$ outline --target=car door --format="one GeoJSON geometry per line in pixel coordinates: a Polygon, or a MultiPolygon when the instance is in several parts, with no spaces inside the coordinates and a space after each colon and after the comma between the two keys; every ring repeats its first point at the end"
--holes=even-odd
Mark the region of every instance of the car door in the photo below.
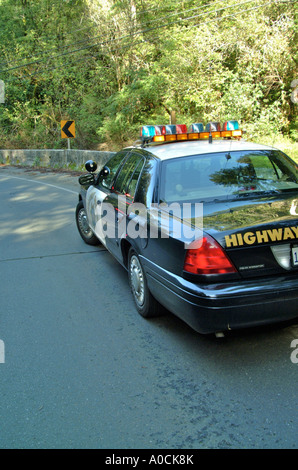
{"type": "Polygon", "coordinates": [[[106,246],[107,233],[105,229],[107,214],[106,214],[108,206],[104,203],[112,190],[115,179],[119,170],[129,154],[129,150],[124,151],[120,151],[109,160],[106,165],[109,169],[109,173],[106,177],[102,176],[97,180],[96,184],[90,186],[87,191],[86,198],[86,211],[89,225],[101,242],[106,246]]]}
{"type": "Polygon", "coordinates": [[[109,237],[106,238],[106,247],[121,261],[121,250],[120,243],[122,238],[126,237],[129,208],[133,203],[139,179],[145,160],[141,154],[136,152],[132,152],[125,161],[117,175],[117,177],[109,194],[105,200],[105,202],[108,206],[109,211],[113,208],[114,214],[106,218],[107,230],[110,234],[115,234],[115,236],[109,237]]]}

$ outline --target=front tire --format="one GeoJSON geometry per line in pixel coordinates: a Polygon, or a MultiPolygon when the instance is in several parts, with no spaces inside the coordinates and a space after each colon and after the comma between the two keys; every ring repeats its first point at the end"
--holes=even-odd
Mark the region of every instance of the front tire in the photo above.
{"type": "Polygon", "coordinates": [[[78,230],[80,234],[80,235],[86,244],[92,245],[94,246],[99,244],[100,242],[99,241],[92,231],[88,223],[86,212],[82,201],[80,201],[77,206],[76,209],[76,222],[78,230]]]}
{"type": "Polygon", "coordinates": [[[132,293],[136,307],[140,315],[145,318],[150,318],[155,317],[161,315],[161,305],[157,301],[152,295],[148,288],[147,284],[147,280],[141,263],[139,258],[135,251],[131,248],[129,252],[128,259],[128,271],[129,283],[132,293]]]}

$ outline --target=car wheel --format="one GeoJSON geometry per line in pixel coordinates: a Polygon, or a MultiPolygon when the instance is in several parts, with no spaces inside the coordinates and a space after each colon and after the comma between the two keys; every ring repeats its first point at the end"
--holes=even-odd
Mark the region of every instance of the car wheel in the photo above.
{"type": "Polygon", "coordinates": [[[90,245],[97,245],[100,243],[99,241],[92,231],[88,223],[86,212],[82,201],[80,201],[77,206],[76,211],[76,221],[78,229],[79,232],[82,238],[85,242],[86,243],[90,245]]]}
{"type": "Polygon", "coordinates": [[[130,286],[137,309],[140,315],[146,318],[156,317],[162,314],[162,310],[161,306],[152,295],[148,288],[145,274],[141,263],[139,258],[134,250],[130,248],[128,259],[128,270],[129,282],[130,286]]]}

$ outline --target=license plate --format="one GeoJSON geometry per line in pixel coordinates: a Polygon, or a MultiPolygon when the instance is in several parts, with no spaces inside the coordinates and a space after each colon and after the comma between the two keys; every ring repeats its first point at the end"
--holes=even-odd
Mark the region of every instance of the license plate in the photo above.
{"type": "Polygon", "coordinates": [[[298,247],[293,247],[292,250],[292,261],[294,266],[298,266],[298,247]]]}

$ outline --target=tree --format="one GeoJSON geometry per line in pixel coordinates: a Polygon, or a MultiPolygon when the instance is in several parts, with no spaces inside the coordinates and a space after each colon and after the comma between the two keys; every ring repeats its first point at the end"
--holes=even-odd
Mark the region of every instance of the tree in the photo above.
{"type": "Polygon", "coordinates": [[[60,139],[60,119],[72,119],[76,121],[77,136],[73,144],[79,148],[95,148],[106,143],[112,150],[136,139],[140,125],[154,123],[168,123],[175,112],[177,122],[189,124],[195,121],[223,121],[229,119],[239,119],[251,134],[288,133],[293,136],[298,108],[289,100],[292,92],[291,84],[295,77],[297,54],[295,12],[294,1],[269,3],[262,0],[242,1],[228,0],[223,4],[217,1],[165,0],[162,4],[155,0],[0,0],[0,78],[6,82],[6,103],[0,110],[1,146],[28,147],[60,147],[67,144],[60,139]]]}

